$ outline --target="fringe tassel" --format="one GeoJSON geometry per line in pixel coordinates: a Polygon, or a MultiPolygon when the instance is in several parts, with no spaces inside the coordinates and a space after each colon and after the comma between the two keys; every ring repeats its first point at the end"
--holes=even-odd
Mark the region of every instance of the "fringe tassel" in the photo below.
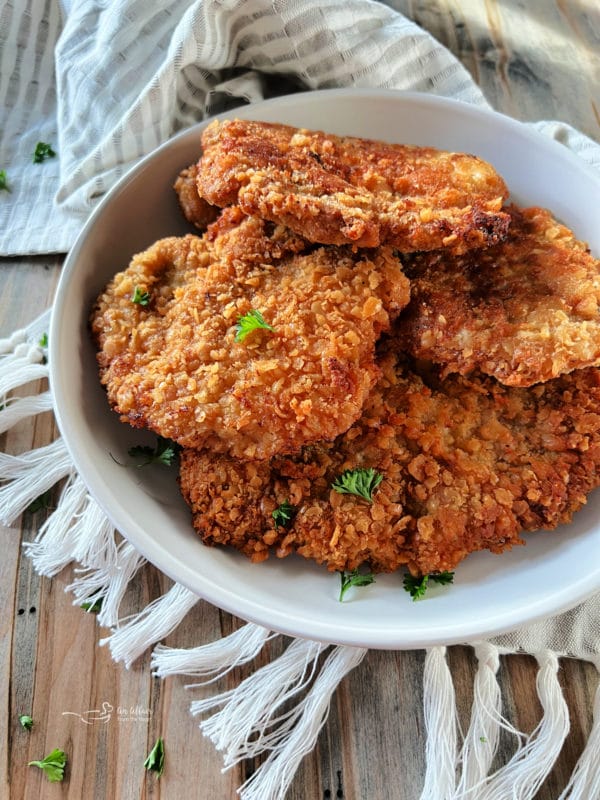
{"type": "Polygon", "coordinates": [[[86,602],[92,605],[97,601],[102,601],[97,617],[98,624],[105,627],[111,627],[118,623],[120,605],[128,585],[136,573],[145,562],[145,558],[138,553],[132,545],[124,540],[116,547],[114,559],[103,565],[91,565],[86,569],[76,569],[74,573],[79,575],[74,582],[65,588],[65,592],[72,592],[74,596],[73,605],[80,605],[86,602]]]}
{"type": "Polygon", "coordinates": [[[424,668],[424,707],[425,727],[427,732],[426,753],[426,771],[424,785],[420,800],[451,800],[455,793],[457,760],[457,719],[454,688],[451,675],[445,657],[446,647],[434,647],[427,651],[424,668]]]}
{"type": "Polygon", "coordinates": [[[557,678],[558,660],[555,654],[548,650],[536,656],[539,666],[536,685],[543,712],[542,719],[536,728],[507,764],[498,770],[477,793],[477,800],[532,800],[551,769],[559,754],[569,730],[569,721],[568,710],[557,678]]]}
{"type": "Polygon", "coordinates": [[[10,398],[5,402],[4,407],[0,411],[0,434],[2,434],[18,423],[32,416],[48,411],[52,410],[53,406],[51,393],[48,391],[36,396],[30,396],[22,398],[10,398]]]}
{"type": "Polygon", "coordinates": [[[303,757],[313,749],[319,732],[326,721],[332,694],[346,674],[358,665],[368,650],[344,646],[334,648],[323,665],[312,687],[298,706],[295,715],[295,726],[281,744],[274,748],[267,759],[239,790],[241,800],[282,800],[303,757]]]}
{"type": "Polygon", "coordinates": [[[24,511],[31,502],[67,475],[72,468],[70,457],[61,438],[59,438],[50,445],[30,451],[20,456],[13,456],[0,452],[0,480],[8,482],[0,490],[0,522],[8,526],[24,511]]]}
{"type": "Polygon", "coordinates": [[[20,329],[12,333],[10,337],[0,339],[0,357],[11,354],[13,354],[17,347],[27,342],[28,332],[24,329],[20,329]]]}
{"type": "Polygon", "coordinates": [[[578,761],[567,785],[557,800],[598,800],[600,796],[600,684],[596,690],[594,704],[592,729],[583,752],[578,761]]]}
{"type": "Polygon", "coordinates": [[[172,631],[199,600],[198,596],[179,584],[175,584],[166,594],[153,601],[140,612],[129,617],[108,637],[100,640],[100,645],[108,644],[114,661],[123,661],[127,669],[143,652],[172,631]]]}
{"type": "Polygon", "coordinates": [[[192,703],[191,712],[196,715],[220,706],[224,708],[200,724],[201,731],[214,743],[217,750],[224,751],[224,768],[229,768],[241,760],[254,757],[265,751],[280,748],[288,737],[301,711],[301,704],[276,717],[276,712],[289,700],[308,686],[313,679],[319,656],[329,645],[297,639],[292,642],[283,655],[256,671],[232,690],[192,703]]]}
{"type": "Polygon", "coordinates": [[[454,800],[470,797],[475,800],[476,796],[473,791],[484,783],[488,775],[498,747],[500,727],[505,725],[501,715],[501,693],[497,678],[499,666],[499,649],[488,642],[474,644],[475,653],[478,660],[478,668],[474,683],[473,705],[469,727],[463,743],[459,759],[459,763],[462,769],[454,800]]]}
{"type": "MultiPolygon", "coordinates": [[[[33,562],[34,567],[39,574],[51,577],[58,573],[73,560],[75,550],[81,552],[84,548],[78,541],[81,536],[94,537],[98,532],[94,527],[86,529],[84,525],[87,509],[91,499],[82,480],[72,473],[62,492],[56,509],[41,527],[34,542],[24,544],[24,549],[33,562]]],[[[89,551],[95,549],[96,543],[88,541],[85,548],[89,551]]]]}
{"type": "Polygon", "coordinates": [[[276,636],[267,629],[252,623],[248,623],[228,636],[214,642],[190,649],[172,648],[158,644],[154,650],[151,665],[154,675],[161,678],[179,674],[201,677],[211,676],[207,680],[195,685],[207,685],[223,677],[233,669],[255,658],[268,640],[276,636]]]}

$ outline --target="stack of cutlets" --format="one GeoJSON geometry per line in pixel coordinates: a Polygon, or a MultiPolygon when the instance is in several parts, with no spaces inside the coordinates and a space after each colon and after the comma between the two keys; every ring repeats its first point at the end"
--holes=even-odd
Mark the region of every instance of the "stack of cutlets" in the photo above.
{"type": "Polygon", "coordinates": [[[509,190],[490,165],[473,156],[240,120],[213,122],[203,131],[201,160],[181,173],[175,185],[184,214],[200,233],[159,240],[113,279],[97,301],[90,320],[102,379],[112,408],[130,425],[149,429],[180,444],[180,487],[203,543],[231,545],[256,562],[295,552],[335,570],[352,570],[364,564],[377,573],[405,567],[416,576],[451,570],[471,552],[483,549],[499,552],[522,542],[521,532],[567,523],[600,480],[600,263],[547,210],[506,205],[509,190]]]}

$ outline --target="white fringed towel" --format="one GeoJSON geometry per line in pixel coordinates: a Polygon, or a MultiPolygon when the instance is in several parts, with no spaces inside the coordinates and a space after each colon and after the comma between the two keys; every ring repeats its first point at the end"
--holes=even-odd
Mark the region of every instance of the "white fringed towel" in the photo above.
{"type": "MultiPolygon", "coordinates": [[[[461,65],[428,34],[384,5],[366,0],[272,0],[172,0],[158,5],[134,0],[64,2],[31,0],[24,4],[4,3],[0,39],[0,103],[7,121],[0,129],[0,146],[11,192],[0,197],[0,255],[65,251],[101,195],[136,161],[177,131],[217,111],[302,87],[373,86],[428,91],[485,106],[484,98],[461,65]],[[58,155],[39,165],[30,161],[37,140],[55,144],[58,155]]],[[[427,765],[421,800],[531,800],[555,761],[570,724],[557,677],[558,657],[567,655],[600,663],[600,595],[572,611],[487,642],[472,642],[477,660],[471,720],[464,736],[458,729],[452,677],[442,647],[429,649],[424,663],[424,703],[427,732],[427,765]],[[537,691],[543,711],[538,727],[527,737],[514,730],[503,716],[497,676],[500,656],[516,652],[532,653],[539,662],[537,691]],[[511,761],[490,775],[502,728],[514,734],[519,745],[511,761]]],[[[365,650],[294,640],[280,657],[250,674],[234,691],[218,692],[218,681],[233,668],[251,662],[275,633],[250,623],[228,637],[185,650],[155,646],[151,667],[158,677],[186,674],[198,685],[214,684],[214,694],[192,702],[191,712],[202,717],[200,727],[222,753],[226,768],[244,758],[268,754],[265,762],[239,791],[243,800],[277,800],[283,798],[301,758],[313,747],[339,681],[364,658],[365,650]]],[[[126,587],[145,560],[117,534],[73,470],[63,443],[59,438],[46,448],[17,456],[0,455],[0,519],[9,524],[33,499],[64,477],[59,504],[27,549],[37,571],[52,577],[70,562],[77,564],[70,589],[76,603],[104,598],[99,624],[113,628],[106,640],[114,658],[127,666],[177,626],[198,598],[178,584],[133,616],[120,620],[119,609],[126,587]]],[[[47,314],[27,329],[0,341],[0,432],[52,408],[49,392],[19,396],[19,387],[48,374],[41,336],[49,327],[47,314]]],[[[600,799],[600,688],[595,701],[593,730],[561,800],[600,799]]],[[[574,150],[591,165],[600,169],[600,147],[562,123],[540,122],[534,126],[574,150]]]]}

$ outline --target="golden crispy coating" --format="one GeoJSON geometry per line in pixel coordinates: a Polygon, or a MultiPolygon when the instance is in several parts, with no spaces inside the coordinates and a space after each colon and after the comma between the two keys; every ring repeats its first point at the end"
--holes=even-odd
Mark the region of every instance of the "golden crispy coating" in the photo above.
{"type": "Polygon", "coordinates": [[[365,398],[379,375],[374,356],[375,341],[409,300],[408,282],[388,247],[356,254],[348,248],[315,248],[284,229],[229,209],[204,237],[165,238],[133,258],[130,267],[117,275],[98,299],[92,318],[92,330],[98,346],[101,378],[113,407],[129,424],[153,430],[188,447],[206,446],[245,459],[265,459],[281,452],[295,452],[305,443],[333,439],[359,418],[365,398]],[[273,330],[255,329],[242,341],[236,341],[236,322],[251,310],[259,311],[273,330]],[[151,297],[145,307],[130,301],[136,286],[151,297]]]}
{"type": "Polygon", "coordinates": [[[205,231],[209,224],[216,220],[220,212],[218,207],[210,204],[199,195],[197,187],[197,165],[194,164],[180,172],[173,187],[177,195],[181,209],[186,219],[201,231],[205,231]]]}
{"type": "Polygon", "coordinates": [[[468,374],[473,368],[494,376],[506,385],[525,386],[550,379],[574,369],[600,364],[600,262],[591,256],[583,243],[576,240],[572,232],[555,220],[548,211],[540,208],[519,209],[513,206],[510,210],[512,220],[508,240],[494,247],[459,257],[438,253],[404,256],[404,267],[411,280],[411,303],[402,316],[401,327],[404,347],[416,357],[431,360],[442,365],[446,374],[453,372],[468,374]]]}
{"type": "Polygon", "coordinates": [[[279,557],[294,552],[327,565],[330,570],[353,569],[367,561],[375,571],[392,571],[405,564],[416,575],[452,569],[471,552],[487,548],[496,554],[521,542],[520,532],[553,527],[568,520],[586,500],[586,494],[600,483],[600,371],[596,368],[583,369],[528,389],[505,387],[490,378],[452,377],[442,381],[434,375],[424,378],[396,362],[390,353],[382,359],[382,376],[369,398],[361,418],[333,443],[305,447],[298,457],[279,456],[268,462],[242,462],[206,451],[183,450],[179,483],[193,514],[193,524],[206,544],[227,544],[239,549],[254,561],[264,560],[273,549],[279,557]],[[371,504],[355,495],[336,493],[330,485],[344,470],[373,467],[384,475],[371,504]],[[287,528],[275,525],[271,512],[286,501],[295,506],[295,517],[287,528]]]}
{"type": "Polygon", "coordinates": [[[489,164],[473,156],[440,151],[432,148],[398,145],[351,137],[341,137],[282,125],[240,120],[214,121],[205,129],[202,139],[203,154],[198,165],[198,191],[211,203],[222,206],[237,204],[246,212],[283,224],[314,242],[371,247],[387,243],[407,252],[445,248],[457,253],[494,243],[505,237],[509,219],[500,209],[508,194],[505,184],[489,164]]]}

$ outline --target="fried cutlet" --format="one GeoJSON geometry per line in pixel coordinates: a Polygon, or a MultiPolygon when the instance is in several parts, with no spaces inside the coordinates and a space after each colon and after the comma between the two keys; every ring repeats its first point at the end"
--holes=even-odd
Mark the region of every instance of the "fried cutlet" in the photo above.
{"type": "Polygon", "coordinates": [[[440,248],[459,252],[496,243],[505,237],[510,217],[500,209],[508,191],[503,181],[488,163],[470,155],[440,151],[433,148],[401,145],[353,137],[343,137],[276,124],[241,120],[214,121],[204,131],[197,177],[199,194],[215,206],[239,205],[244,211],[285,225],[313,242],[364,247],[389,244],[404,252],[425,251],[440,248]]]}
{"type": "Polygon", "coordinates": [[[456,372],[463,374],[478,370],[493,376],[506,385],[525,386],[551,379],[570,370],[600,364],[600,264],[570,230],[555,220],[548,211],[540,208],[519,209],[510,207],[511,222],[509,237],[503,243],[485,250],[454,257],[442,252],[403,256],[404,268],[411,280],[411,303],[402,316],[401,327],[404,347],[416,357],[431,360],[443,366],[445,374],[456,372]]]}
{"type": "Polygon", "coordinates": [[[201,231],[205,231],[209,224],[215,221],[219,215],[220,208],[210,204],[199,195],[197,187],[197,165],[193,164],[179,173],[173,187],[177,195],[180,207],[187,221],[191,223],[201,231]]]}
{"type": "Polygon", "coordinates": [[[555,527],[570,520],[573,513],[585,503],[587,493],[600,483],[600,370],[590,367],[530,388],[508,388],[491,378],[454,376],[441,381],[435,373],[420,375],[389,352],[382,360],[382,376],[368,399],[362,417],[333,443],[304,447],[298,457],[279,456],[268,462],[242,462],[204,450],[183,450],[179,477],[182,492],[193,513],[193,525],[206,544],[230,545],[259,562],[273,550],[280,558],[294,552],[328,566],[329,570],[351,570],[366,562],[375,571],[393,571],[405,564],[415,575],[451,570],[471,552],[486,549],[498,553],[522,542],[520,532],[555,527]],[[384,477],[374,492],[372,504],[354,494],[338,494],[331,485],[345,470],[374,468],[384,477]],[[292,506],[289,526],[276,525],[271,513],[285,502],[292,506]]]}
{"type": "Polygon", "coordinates": [[[315,247],[286,229],[256,218],[248,218],[232,207],[201,237],[166,238],[134,257],[129,267],[115,277],[98,299],[91,321],[102,381],[114,410],[133,426],[149,428],[188,447],[207,447],[245,459],[265,459],[282,452],[294,452],[307,443],[335,438],[359,417],[365,400],[379,374],[374,352],[377,339],[409,299],[408,283],[389,247],[355,253],[349,248],[315,247]],[[237,342],[238,318],[258,310],[272,330],[258,328],[237,342]],[[138,295],[147,296],[147,305],[131,302],[137,286],[138,295]]]}

